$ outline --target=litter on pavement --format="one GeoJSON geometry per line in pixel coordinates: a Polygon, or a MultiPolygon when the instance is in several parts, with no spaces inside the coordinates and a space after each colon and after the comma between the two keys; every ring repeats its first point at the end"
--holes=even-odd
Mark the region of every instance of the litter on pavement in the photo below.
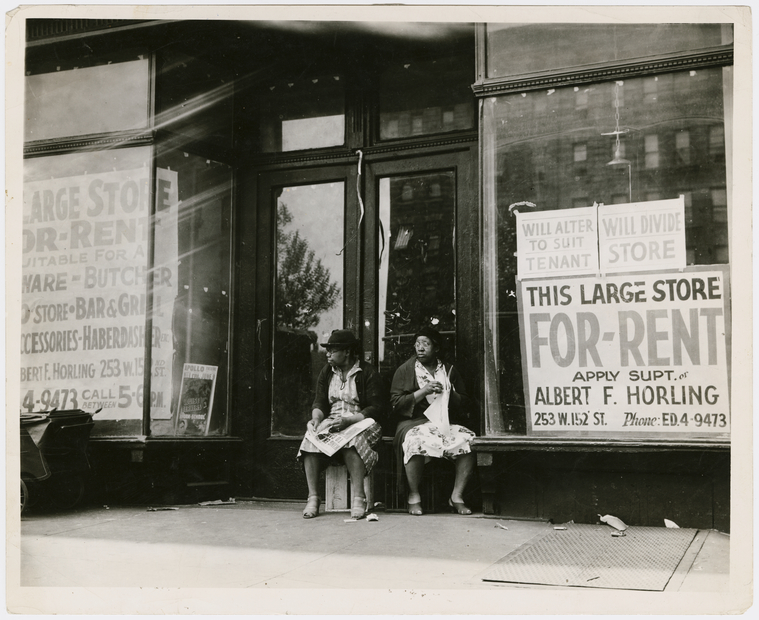
{"type": "Polygon", "coordinates": [[[602,516],[599,513],[599,517],[601,521],[620,531],[625,531],[628,527],[622,520],[617,517],[612,515],[608,515],[602,516]]]}
{"type": "MultiPolygon", "coordinates": [[[[369,513],[371,514],[366,515],[365,520],[368,521],[379,521],[379,519],[377,515],[373,513],[369,513]]],[[[345,524],[346,523],[357,522],[361,520],[362,519],[347,518],[349,519],[344,519],[345,524]]]]}

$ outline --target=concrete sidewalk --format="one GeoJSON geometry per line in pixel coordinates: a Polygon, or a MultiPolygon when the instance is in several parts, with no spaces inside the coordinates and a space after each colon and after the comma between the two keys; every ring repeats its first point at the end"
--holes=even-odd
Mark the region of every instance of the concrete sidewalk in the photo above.
{"type": "MultiPolygon", "coordinates": [[[[230,505],[210,506],[186,505],[174,510],[148,511],[146,507],[90,507],[68,512],[30,513],[21,520],[20,561],[21,586],[61,587],[270,588],[499,589],[529,588],[560,589],[555,587],[485,582],[480,578],[497,562],[517,548],[554,530],[551,523],[518,521],[473,515],[434,514],[414,517],[401,513],[378,512],[379,522],[345,522],[349,513],[324,513],[311,521],[301,518],[302,504],[246,501],[230,505]]],[[[668,591],[700,592],[725,592],[729,587],[729,536],[715,531],[700,531],[667,586],[668,591]]]]}

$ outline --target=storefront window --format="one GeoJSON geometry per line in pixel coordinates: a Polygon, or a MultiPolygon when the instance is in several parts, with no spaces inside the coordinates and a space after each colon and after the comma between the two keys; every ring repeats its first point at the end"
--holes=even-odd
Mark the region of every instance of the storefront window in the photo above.
{"type": "Polygon", "coordinates": [[[85,67],[56,67],[57,71],[27,75],[25,82],[25,140],[40,140],[126,130],[147,128],[149,119],[149,61],[145,58],[135,56],[135,60],[85,67]]]}
{"type": "Polygon", "coordinates": [[[231,80],[225,79],[219,68],[182,52],[171,49],[162,49],[159,55],[156,104],[157,112],[155,124],[158,129],[163,129],[182,136],[189,141],[200,141],[224,148],[230,147],[232,140],[233,94],[233,85],[231,80]]]}
{"type": "MultiPolygon", "coordinates": [[[[714,265],[728,261],[727,192],[724,137],[727,99],[723,87],[723,68],[708,68],[654,76],[526,92],[485,99],[483,110],[484,125],[484,269],[485,273],[487,429],[489,433],[525,432],[525,409],[517,300],[516,220],[512,211],[534,212],[679,198],[683,195],[687,265],[714,265]],[[583,91],[582,108],[577,108],[577,92],[583,91]]],[[[705,36],[712,32],[704,26],[705,36]]]]}
{"type": "Polygon", "coordinates": [[[274,81],[261,87],[259,117],[259,147],[262,152],[283,152],[337,146],[345,143],[345,90],[342,76],[338,74],[328,75],[302,76],[274,81]]]}
{"type": "Polygon", "coordinates": [[[151,147],[142,147],[95,153],[81,153],[29,159],[24,164],[24,201],[22,265],[22,326],[21,349],[22,411],[80,408],[93,412],[102,409],[97,415],[96,434],[140,434],[142,415],[141,399],[145,348],[145,315],[148,272],[148,219],[150,196],[149,188],[151,147]]]}
{"type": "Polygon", "coordinates": [[[398,59],[383,71],[380,82],[380,140],[393,139],[470,129],[474,129],[474,100],[470,86],[473,81],[473,60],[466,54],[447,58],[442,56],[434,60],[398,59]]]}
{"type": "Polygon", "coordinates": [[[345,183],[336,181],[311,185],[287,187],[277,190],[276,205],[276,244],[275,311],[276,328],[273,346],[273,400],[272,435],[301,435],[304,431],[304,425],[310,411],[317,376],[327,361],[324,351],[319,345],[327,340],[332,330],[343,328],[343,264],[345,201],[345,183]]]}
{"type": "Polygon", "coordinates": [[[396,368],[413,354],[414,333],[422,326],[434,326],[448,341],[447,352],[454,356],[456,322],[455,309],[455,245],[454,232],[455,210],[455,176],[452,171],[413,176],[386,177],[379,179],[379,195],[381,230],[384,234],[381,250],[379,276],[379,329],[380,333],[379,358],[380,369],[389,383],[396,368]]]}
{"type": "MultiPolygon", "coordinates": [[[[488,78],[518,75],[642,57],[713,47],[732,42],[732,25],[726,24],[516,24],[487,24],[488,78]]],[[[654,94],[649,92],[646,97],[653,98],[654,94]]]]}
{"type": "Polygon", "coordinates": [[[107,133],[110,144],[121,139],[120,131],[153,128],[165,131],[160,144],[184,142],[188,151],[231,146],[232,120],[232,88],[213,66],[167,47],[159,52],[159,72],[151,81],[151,59],[126,49],[73,61],[42,59],[26,76],[26,141],[50,140],[34,149],[55,148],[74,139],[84,147],[73,154],[25,159],[24,224],[24,364],[32,370],[24,374],[25,409],[80,408],[97,413],[94,434],[103,436],[136,435],[228,435],[227,399],[228,347],[231,252],[231,169],[208,158],[180,150],[165,149],[156,157],[155,146],[92,151],[103,143],[86,144],[87,135],[107,133]],[[156,84],[156,117],[151,119],[151,84],[156,84]],[[145,428],[144,412],[149,412],[150,426],[145,428]]]}
{"type": "Polygon", "coordinates": [[[152,349],[150,409],[151,413],[151,435],[201,436],[222,435],[228,433],[227,388],[229,347],[231,208],[231,169],[225,165],[187,152],[169,151],[158,156],[157,165],[153,286],[152,349]]]}

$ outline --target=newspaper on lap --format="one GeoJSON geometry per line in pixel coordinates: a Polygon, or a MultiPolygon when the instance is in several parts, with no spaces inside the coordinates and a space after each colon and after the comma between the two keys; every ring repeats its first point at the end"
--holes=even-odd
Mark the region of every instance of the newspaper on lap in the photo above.
{"type": "Polygon", "coordinates": [[[327,456],[331,456],[346,445],[349,441],[363,431],[369,428],[375,421],[371,418],[366,418],[336,433],[325,431],[317,434],[309,428],[306,432],[306,438],[316,447],[327,456]]]}
{"type": "Polygon", "coordinates": [[[451,389],[450,377],[451,367],[444,378],[442,393],[434,395],[432,401],[428,407],[423,413],[433,425],[444,435],[449,435],[451,430],[450,426],[448,409],[451,389]]]}

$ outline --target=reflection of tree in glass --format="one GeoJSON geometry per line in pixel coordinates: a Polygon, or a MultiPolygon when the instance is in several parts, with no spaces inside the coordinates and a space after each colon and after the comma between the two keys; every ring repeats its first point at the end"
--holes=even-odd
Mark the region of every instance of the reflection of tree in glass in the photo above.
{"type": "Polygon", "coordinates": [[[306,329],[319,324],[320,314],[329,310],[335,305],[339,294],[338,284],[330,279],[330,272],[315,255],[314,251],[309,249],[308,242],[300,237],[300,231],[285,232],[285,227],[292,222],[293,217],[285,204],[279,202],[277,214],[277,252],[276,315],[277,325],[297,329],[306,329]]]}

